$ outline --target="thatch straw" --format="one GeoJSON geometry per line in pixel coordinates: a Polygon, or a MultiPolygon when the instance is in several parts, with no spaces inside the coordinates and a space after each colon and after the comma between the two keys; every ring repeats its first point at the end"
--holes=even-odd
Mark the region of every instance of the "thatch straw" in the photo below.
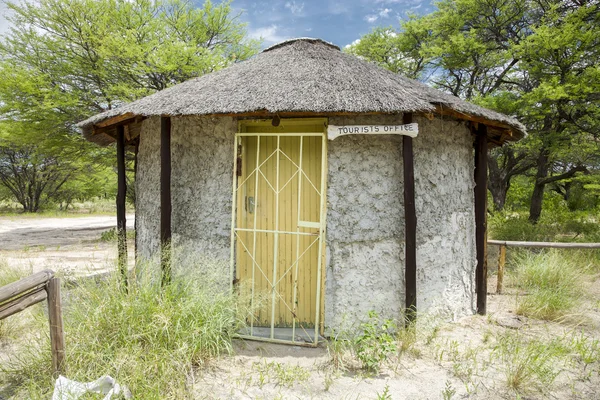
{"type": "Polygon", "coordinates": [[[257,112],[278,113],[292,112],[315,113],[382,113],[427,112],[433,111],[436,105],[509,125],[520,137],[526,130],[516,119],[474,105],[413,80],[408,79],[351,55],[341,52],[338,47],[318,39],[301,38],[287,41],[271,47],[249,60],[235,64],[225,69],[187,81],[115,109],[107,111],[87,119],[78,125],[88,134],[93,125],[113,117],[128,114],[139,116],[241,114],[257,112]]]}

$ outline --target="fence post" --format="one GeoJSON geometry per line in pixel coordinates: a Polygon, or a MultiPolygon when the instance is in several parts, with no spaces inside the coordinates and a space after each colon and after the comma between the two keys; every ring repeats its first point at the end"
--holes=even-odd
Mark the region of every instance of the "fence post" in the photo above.
{"type": "Polygon", "coordinates": [[[501,294],[503,289],[503,283],[504,269],[506,258],[506,246],[504,245],[500,245],[499,248],[498,269],[497,274],[497,285],[496,292],[497,294],[501,294]]]}
{"type": "Polygon", "coordinates": [[[65,349],[63,325],[60,289],[60,278],[51,278],[47,284],[48,302],[48,310],[50,330],[50,334],[52,357],[52,370],[55,375],[64,374],[65,370],[64,360],[65,356],[65,349]]]}

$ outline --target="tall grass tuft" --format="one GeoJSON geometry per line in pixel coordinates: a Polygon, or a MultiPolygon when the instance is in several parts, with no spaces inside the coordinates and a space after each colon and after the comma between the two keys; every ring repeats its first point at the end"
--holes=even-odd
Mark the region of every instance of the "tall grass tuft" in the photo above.
{"type": "MultiPolygon", "coordinates": [[[[192,397],[194,371],[211,359],[232,350],[232,337],[242,325],[245,318],[236,298],[225,289],[216,287],[205,277],[200,279],[192,273],[174,277],[171,283],[162,288],[150,279],[130,286],[128,292],[122,291],[116,276],[102,281],[88,281],[70,290],[63,291],[67,376],[78,381],[90,381],[108,373],[120,383],[129,387],[135,399],[183,399],[192,397]]],[[[21,398],[47,398],[52,389],[53,382],[49,377],[50,359],[48,337],[42,343],[25,349],[25,356],[13,360],[5,372],[21,390],[18,394],[21,398]]]]}
{"type": "MultiPolygon", "coordinates": [[[[24,272],[16,268],[9,266],[5,259],[0,259],[0,287],[19,280],[25,277],[24,272]]],[[[18,332],[18,328],[22,325],[17,317],[10,317],[0,321],[0,345],[3,340],[14,337],[18,332]]]]}
{"type": "Polygon", "coordinates": [[[578,303],[582,295],[582,272],[576,258],[572,258],[563,252],[555,250],[536,252],[522,252],[516,255],[515,285],[526,293],[519,296],[517,302],[517,313],[526,316],[547,320],[557,320],[567,315],[578,303]]]}

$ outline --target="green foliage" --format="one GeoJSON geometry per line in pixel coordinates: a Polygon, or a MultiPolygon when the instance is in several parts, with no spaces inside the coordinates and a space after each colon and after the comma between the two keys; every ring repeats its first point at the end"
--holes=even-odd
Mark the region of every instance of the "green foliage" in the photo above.
{"type": "Polygon", "coordinates": [[[563,252],[551,250],[537,253],[531,252],[522,252],[515,256],[513,263],[517,266],[513,276],[516,286],[525,292],[517,298],[517,313],[531,317],[548,320],[557,320],[568,315],[579,302],[582,295],[582,268],[576,259],[569,257],[563,252]]]}
{"type": "MultiPolygon", "coordinates": [[[[195,370],[213,358],[232,350],[231,338],[241,326],[247,315],[239,307],[239,299],[225,291],[221,292],[207,280],[206,276],[199,277],[191,273],[180,278],[175,276],[170,284],[162,287],[150,280],[131,285],[127,292],[121,291],[116,276],[103,281],[82,282],[78,287],[64,292],[64,319],[67,351],[66,356],[67,373],[72,380],[89,381],[107,373],[131,389],[135,399],[175,399],[188,398],[192,395],[188,380],[195,370]]],[[[41,340],[28,342],[25,349],[1,367],[3,380],[16,383],[19,391],[16,398],[47,398],[53,387],[48,336],[41,340]]],[[[192,264],[189,271],[196,270],[192,264]]]]}
{"type": "MultiPolygon", "coordinates": [[[[525,0],[510,1],[444,0],[436,3],[438,10],[426,16],[411,16],[401,22],[399,28],[378,28],[351,45],[348,51],[361,57],[369,59],[393,71],[420,78],[452,94],[518,118],[525,123],[529,136],[521,142],[490,151],[490,189],[497,210],[502,210],[507,191],[512,189],[511,180],[535,170],[535,179],[528,180],[529,196],[525,202],[530,209],[530,220],[539,220],[547,186],[579,178],[584,170],[597,177],[600,164],[600,143],[596,140],[600,135],[600,110],[596,97],[600,90],[600,15],[598,2],[567,2],[560,0],[529,1],[525,0]]],[[[572,210],[591,206],[595,196],[573,193],[572,210]]],[[[583,184],[579,192],[587,190],[583,184]]]]}
{"type": "Polygon", "coordinates": [[[214,5],[208,0],[199,8],[190,2],[178,0],[100,0],[43,0],[34,2],[25,0],[20,2],[7,2],[12,27],[0,40],[0,128],[0,165],[6,169],[0,171],[1,182],[23,206],[26,211],[39,211],[45,204],[70,202],[114,192],[114,149],[99,149],[81,138],[74,124],[87,117],[181,82],[222,68],[257,53],[258,42],[245,39],[245,27],[231,11],[230,2],[214,5]]]}
{"type": "Polygon", "coordinates": [[[388,319],[381,321],[378,314],[374,311],[370,311],[368,315],[368,320],[360,324],[359,328],[362,333],[355,338],[354,343],[356,356],[361,363],[363,368],[371,372],[377,373],[381,369],[381,364],[387,360],[389,356],[397,352],[398,348],[393,332],[397,330],[397,326],[392,320],[388,319]]]}
{"type": "Polygon", "coordinates": [[[392,397],[390,391],[389,385],[386,385],[384,388],[383,392],[381,394],[377,393],[377,400],[392,400],[392,397]]]}
{"type": "MultiPolygon", "coordinates": [[[[118,237],[117,236],[117,230],[118,229],[114,228],[113,229],[107,230],[101,233],[100,236],[100,241],[107,242],[116,242],[118,237]]],[[[126,233],[127,239],[135,239],[135,231],[133,230],[127,230],[126,233]]]]}

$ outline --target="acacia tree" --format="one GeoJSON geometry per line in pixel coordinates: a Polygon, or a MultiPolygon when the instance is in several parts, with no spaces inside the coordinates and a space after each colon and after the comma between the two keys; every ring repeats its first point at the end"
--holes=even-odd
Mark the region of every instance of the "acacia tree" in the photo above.
{"type": "MultiPolygon", "coordinates": [[[[75,123],[91,115],[139,98],[194,77],[220,69],[236,61],[245,59],[257,52],[258,42],[245,39],[245,27],[231,11],[229,1],[214,6],[209,0],[197,9],[191,2],[176,0],[52,0],[26,1],[18,3],[8,1],[7,5],[12,11],[10,30],[0,41],[0,118],[6,132],[0,147],[9,148],[6,144],[27,126],[29,142],[12,141],[23,145],[22,154],[34,151],[40,160],[57,158],[62,168],[73,169],[67,180],[74,179],[81,163],[96,163],[104,153],[106,169],[114,165],[114,153],[95,149],[74,138],[79,136],[75,123]],[[65,150],[57,154],[55,150],[61,146],[65,150]],[[45,144],[50,135],[52,144],[45,144]]],[[[5,155],[4,162],[15,159],[5,155]]],[[[42,190],[51,190],[49,185],[42,190]]]]}
{"type": "Polygon", "coordinates": [[[496,209],[503,209],[512,177],[532,170],[536,171],[535,186],[531,200],[530,219],[535,222],[540,216],[545,185],[571,178],[578,172],[589,169],[589,164],[597,162],[598,147],[590,144],[597,135],[597,108],[592,99],[599,93],[598,66],[600,61],[598,53],[598,1],[520,0],[446,0],[438,3],[439,10],[423,17],[413,17],[402,23],[400,30],[386,29],[387,35],[382,35],[377,31],[367,35],[357,44],[351,46],[349,51],[374,60],[394,71],[395,66],[382,61],[359,44],[364,40],[368,43],[376,35],[379,41],[387,41],[395,43],[408,41],[418,46],[407,51],[399,45],[393,48],[403,53],[396,57],[388,54],[387,59],[394,60],[416,57],[415,62],[422,67],[417,76],[457,96],[518,117],[525,123],[530,134],[524,141],[493,150],[489,158],[489,186],[496,209]],[[416,31],[420,32],[418,40],[414,40],[416,31]]]}

